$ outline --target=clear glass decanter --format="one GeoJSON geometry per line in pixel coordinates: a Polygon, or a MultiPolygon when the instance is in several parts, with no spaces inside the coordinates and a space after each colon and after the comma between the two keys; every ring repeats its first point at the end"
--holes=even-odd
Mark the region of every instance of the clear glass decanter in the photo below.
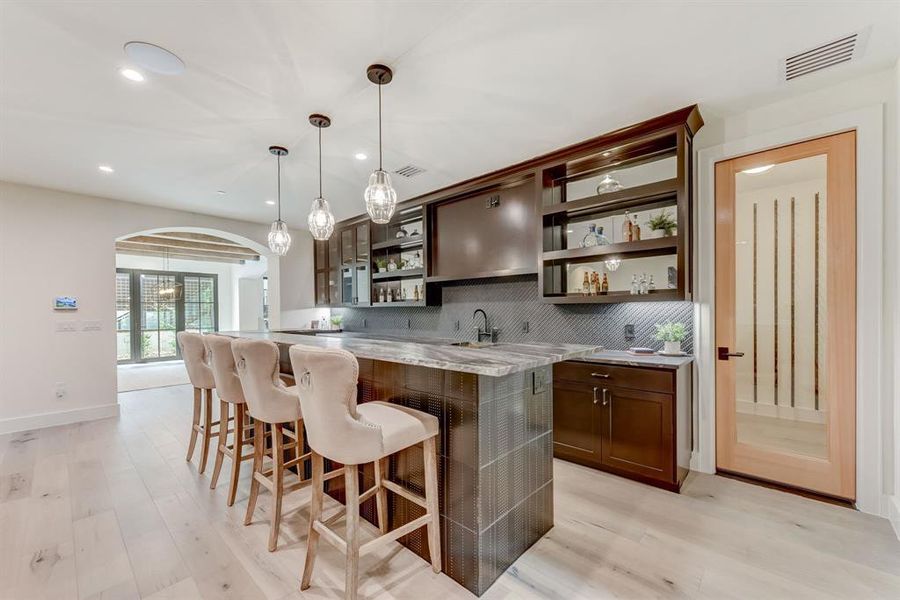
{"type": "Polygon", "coordinates": [[[610,244],[610,240],[604,235],[602,226],[598,228],[595,223],[589,224],[589,231],[584,237],[581,243],[581,247],[592,247],[610,244]]]}

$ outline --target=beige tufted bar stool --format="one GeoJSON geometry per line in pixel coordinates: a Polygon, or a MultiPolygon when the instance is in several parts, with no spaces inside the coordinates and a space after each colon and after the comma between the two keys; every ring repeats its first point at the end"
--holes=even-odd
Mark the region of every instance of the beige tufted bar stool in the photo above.
{"type": "Polygon", "coordinates": [[[275,551],[280,526],[282,498],[284,494],[310,484],[310,479],[303,479],[304,463],[312,458],[310,453],[303,454],[304,442],[302,414],[295,386],[286,387],[279,377],[279,350],[274,343],[263,340],[237,339],[232,342],[232,349],[237,370],[250,416],[254,419],[254,448],[253,477],[244,525],[251,523],[261,484],[272,493],[272,517],[268,547],[269,551],[275,551]],[[265,438],[265,423],[271,425],[271,445],[268,454],[272,460],[272,469],[264,469],[264,460],[267,453],[265,438]],[[298,468],[298,480],[286,486],[284,480],[287,469],[298,468]],[[285,450],[294,450],[295,458],[285,461],[285,450]],[[285,444],[285,438],[292,440],[285,444]]]}
{"type": "MultiPolygon", "coordinates": [[[[187,452],[186,460],[190,462],[196,445],[198,434],[202,436],[201,454],[199,468],[200,473],[204,472],[207,463],[210,441],[214,433],[214,427],[218,426],[221,421],[212,421],[212,391],[215,387],[215,382],[208,355],[201,334],[182,331],[177,333],[177,341],[192,385],[194,389],[194,400],[191,436],[187,452]]],[[[227,418],[225,422],[227,430],[227,418]]]]}
{"type": "Polygon", "coordinates": [[[211,480],[210,490],[216,487],[225,456],[231,459],[231,478],[227,500],[227,505],[232,506],[235,500],[242,461],[253,458],[253,452],[243,453],[244,445],[253,443],[248,435],[250,431],[245,428],[248,416],[242,387],[236,371],[232,345],[233,338],[214,334],[205,334],[203,338],[210,361],[217,393],[220,399],[220,421],[222,416],[235,422],[233,428],[220,427],[214,468],[211,480]],[[233,442],[228,445],[227,434],[233,432],[233,442]]]}
{"type": "Polygon", "coordinates": [[[440,572],[441,565],[436,440],[440,425],[436,417],[410,408],[378,401],[357,405],[358,362],[353,355],[343,350],[294,345],[289,350],[312,455],[312,498],[307,552],[300,590],[309,588],[320,535],[346,555],[345,598],[357,598],[359,557],[387,542],[395,540],[423,526],[427,527],[429,551],[434,572],[440,572]],[[344,464],[346,535],[344,540],[326,525],[336,517],[321,519],[324,495],[323,457],[344,464]],[[385,466],[390,455],[418,444],[423,445],[426,494],[424,498],[388,479],[385,466]],[[425,508],[426,514],[392,531],[387,530],[387,490],[395,493],[425,508]],[[374,495],[381,536],[360,545],[359,532],[359,504],[374,495]],[[375,486],[359,494],[358,466],[367,463],[375,463],[375,486]]]}

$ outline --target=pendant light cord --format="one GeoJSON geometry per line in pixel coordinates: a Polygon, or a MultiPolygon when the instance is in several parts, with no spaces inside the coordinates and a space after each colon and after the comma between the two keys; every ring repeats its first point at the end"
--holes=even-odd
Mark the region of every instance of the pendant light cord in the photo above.
{"type": "Polygon", "coordinates": [[[379,170],[383,170],[382,159],[382,84],[383,83],[379,82],[378,87],[378,94],[379,116],[379,170]]]}
{"type": "Polygon", "coordinates": [[[280,197],[281,191],[280,168],[280,162],[281,156],[279,153],[277,156],[277,189],[278,211],[278,221],[281,221],[281,206],[280,197]]]}
{"type": "Polygon", "coordinates": [[[319,198],[322,198],[322,128],[320,125],[318,128],[319,161],[319,198]]]}

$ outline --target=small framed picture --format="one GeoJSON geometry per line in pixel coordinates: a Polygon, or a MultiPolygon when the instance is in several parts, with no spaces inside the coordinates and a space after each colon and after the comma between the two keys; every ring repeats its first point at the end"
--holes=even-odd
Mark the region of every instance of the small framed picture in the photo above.
{"type": "Polygon", "coordinates": [[[65,296],[55,297],[54,304],[54,310],[77,310],[77,300],[75,297],[65,296]]]}

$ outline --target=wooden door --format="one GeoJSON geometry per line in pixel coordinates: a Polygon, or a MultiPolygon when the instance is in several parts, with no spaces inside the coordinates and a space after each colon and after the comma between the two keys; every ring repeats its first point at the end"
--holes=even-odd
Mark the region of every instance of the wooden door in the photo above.
{"type": "Polygon", "coordinates": [[[849,500],[855,499],[856,321],[856,231],[855,132],[847,132],[728,160],[716,165],[716,382],[717,468],[849,500]]]}
{"type": "Polygon", "coordinates": [[[559,380],[555,380],[553,392],[553,440],[555,457],[592,466],[599,466],[601,462],[600,455],[600,388],[582,383],[559,380]]]}
{"type": "Polygon", "coordinates": [[[612,469],[636,474],[645,478],[671,483],[675,481],[673,396],[661,393],[605,386],[600,393],[602,410],[601,447],[601,460],[603,465],[612,469]]]}

